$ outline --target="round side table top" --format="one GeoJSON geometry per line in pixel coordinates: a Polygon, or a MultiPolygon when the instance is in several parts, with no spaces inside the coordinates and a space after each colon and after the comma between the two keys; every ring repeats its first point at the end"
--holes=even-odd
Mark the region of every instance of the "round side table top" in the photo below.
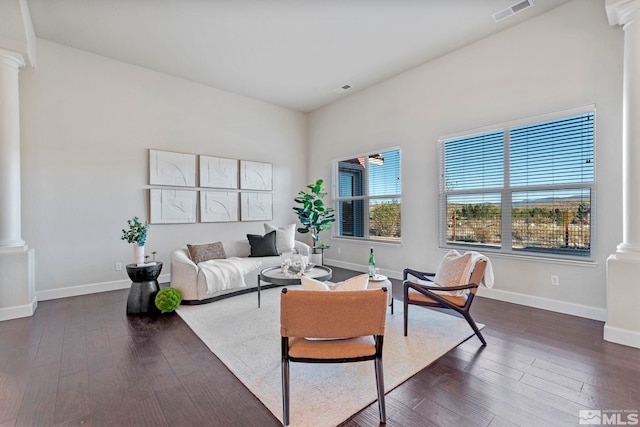
{"type": "Polygon", "coordinates": [[[155,264],[151,263],[145,265],[139,266],[135,264],[127,264],[126,269],[130,279],[134,282],[140,282],[151,281],[156,280],[160,273],[162,269],[162,262],[155,262],[155,264]]]}

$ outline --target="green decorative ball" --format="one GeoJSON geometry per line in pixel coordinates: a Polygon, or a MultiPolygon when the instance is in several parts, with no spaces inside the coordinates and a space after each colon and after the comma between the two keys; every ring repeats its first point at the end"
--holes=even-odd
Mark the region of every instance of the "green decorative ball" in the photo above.
{"type": "Polygon", "coordinates": [[[180,304],[182,300],[181,292],[177,289],[169,287],[160,290],[156,296],[155,301],[156,307],[163,313],[173,312],[180,304]]]}

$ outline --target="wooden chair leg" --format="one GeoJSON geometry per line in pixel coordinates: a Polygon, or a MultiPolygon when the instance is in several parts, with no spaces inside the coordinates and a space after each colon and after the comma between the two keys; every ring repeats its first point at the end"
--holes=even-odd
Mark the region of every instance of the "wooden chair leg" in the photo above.
{"type": "Polygon", "coordinates": [[[404,316],[404,334],[405,338],[407,336],[408,328],[408,288],[405,283],[404,288],[403,296],[404,316]]]}
{"type": "Polygon", "coordinates": [[[486,346],[487,344],[485,340],[475,322],[472,318],[468,312],[463,312],[463,315],[475,333],[476,335],[480,340],[483,346],[486,346]]]}
{"type": "Polygon", "coordinates": [[[377,389],[379,408],[380,423],[386,424],[386,409],[384,388],[383,365],[381,356],[375,357],[375,368],[377,389]]]}
{"type": "Polygon", "coordinates": [[[286,359],[282,359],[282,382],[283,404],[283,425],[285,426],[289,425],[290,394],[289,391],[289,361],[286,359]]]}

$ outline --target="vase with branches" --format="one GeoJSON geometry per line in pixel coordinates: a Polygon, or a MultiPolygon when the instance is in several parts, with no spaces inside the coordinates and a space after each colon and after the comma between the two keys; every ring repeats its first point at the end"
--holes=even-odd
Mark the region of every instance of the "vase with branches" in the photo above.
{"type": "Polygon", "coordinates": [[[134,217],[128,220],[127,221],[129,228],[127,229],[122,229],[122,233],[121,240],[125,240],[129,243],[134,244],[134,264],[144,264],[144,246],[146,242],[147,232],[149,228],[149,224],[146,222],[143,223],[138,217],[134,217]]]}

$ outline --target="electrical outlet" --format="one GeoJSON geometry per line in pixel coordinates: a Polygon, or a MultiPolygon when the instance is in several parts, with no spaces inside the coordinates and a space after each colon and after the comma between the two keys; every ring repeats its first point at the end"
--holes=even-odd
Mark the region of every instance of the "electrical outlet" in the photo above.
{"type": "Polygon", "coordinates": [[[338,254],[341,254],[341,249],[339,246],[337,249],[338,254]]]}
{"type": "Polygon", "coordinates": [[[559,276],[553,275],[551,277],[551,285],[554,286],[559,286],[559,276]]]}
{"type": "Polygon", "coordinates": [[[122,264],[120,263],[115,263],[114,266],[115,271],[121,271],[122,269],[122,264]]]}

